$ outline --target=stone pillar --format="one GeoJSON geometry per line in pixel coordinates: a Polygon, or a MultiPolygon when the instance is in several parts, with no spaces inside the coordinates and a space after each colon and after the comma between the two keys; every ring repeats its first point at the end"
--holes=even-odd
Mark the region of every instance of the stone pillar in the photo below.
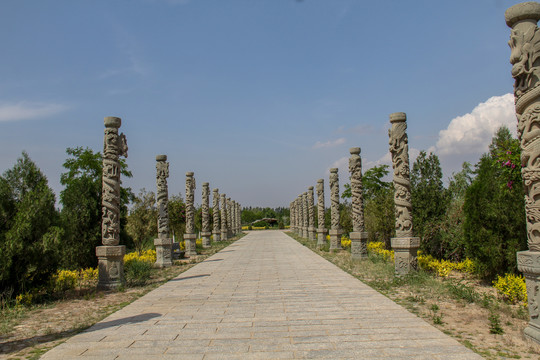
{"type": "Polygon", "coordinates": [[[231,238],[232,236],[232,213],[231,215],[232,209],[231,198],[227,198],[226,200],[227,204],[226,211],[227,209],[227,230],[228,238],[231,238]]]}
{"type": "Polygon", "coordinates": [[[540,17],[540,4],[536,2],[529,2],[515,5],[509,8],[505,13],[506,23],[512,29],[509,44],[511,48],[510,62],[513,66],[511,73],[515,80],[514,89],[518,134],[521,150],[521,169],[525,192],[525,204],[528,250],[517,253],[518,269],[523,272],[526,282],[530,320],[524,331],[525,336],[540,344],[540,206],[540,155],[538,151],[540,144],[540,31],[536,25],[540,17]]]}
{"type": "Polygon", "coordinates": [[[339,199],[339,183],[338,168],[330,168],[330,175],[329,179],[331,195],[330,197],[331,201],[331,219],[330,240],[330,250],[334,250],[341,249],[341,236],[342,232],[340,224],[339,199]]]}
{"type": "Polygon", "coordinates": [[[313,186],[309,186],[311,187],[308,187],[307,197],[308,207],[308,236],[309,240],[316,240],[315,224],[314,203],[314,190],[313,186]]]}
{"type": "Polygon", "coordinates": [[[215,242],[220,241],[220,218],[219,197],[219,189],[215,188],[217,189],[213,189],[213,199],[212,197],[213,203],[213,238],[215,242]]]}
{"type": "Polygon", "coordinates": [[[293,234],[295,232],[294,227],[294,202],[291,202],[290,205],[289,210],[290,208],[290,214],[289,218],[290,226],[290,230],[293,234]]]}
{"type": "Polygon", "coordinates": [[[241,234],[242,232],[242,221],[241,216],[242,212],[242,208],[241,204],[238,203],[237,206],[238,225],[238,234],[241,234]]]}
{"type": "Polygon", "coordinates": [[[232,225],[231,227],[232,231],[232,236],[235,236],[237,233],[237,220],[236,213],[237,209],[236,207],[236,203],[233,199],[231,202],[231,217],[232,225]]]}
{"type": "Polygon", "coordinates": [[[350,235],[351,243],[351,257],[354,259],[362,259],[367,258],[367,243],[368,235],[365,231],[364,220],[363,197],[362,180],[362,170],[360,154],[361,150],[358,146],[350,149],[351,156],[349,162],[350,182],[352,197],[352,213],[353,231],[350,235]]]}
{"type": "Polygon", "coordinates": [[[409,171],[408,138],[406,132],[406,114],[401,112],[390,114],[391,129],[389,129],[389,137],[390,153],[392,154],[393,170],[394,197],[396,226],[396,237],[391,239],[391,246],[395,253],[395,271],[397,276],[402,276],[417,268],[417,253],[420,243],[420,239],[413,236],[412,210],[409,171]]]}
{"type": "Polygon", "coordinates": [[[156,155],[156,180],[157,190],[158,228],[158,238],[154,239],[154,243],[156,251],[156,261],[155,266],[161,268],[172,266],[172,244],[173,240],[169,236],[168,196],[168,190],[167,179],[169,176],[169,165],[166,155],[156,155]]]}
{"type": "Polygon", "coordinates": [[[185,247],[185,256],[190,257],[197,255],[196,248],[196,244],[195,223],[194,218],[195,214],[194,203],[194,191],[196,188],[195,180],[193,172],[186,172],[186,232],[184,235],[185,247]]]}
{"type": "Polygon", "coordinates": [[[220,194],[221,200],[221,241],[227,241],[228,239],[227,224],[227,208],[226,195],[224,194],[220,194]]]}
{"type": "Polygon", "coordinates": [[[325,227],[325,210],[324,187],[324,179],[319,179],[316,186],[318,202],[317,207],[318,205],[318,217],[317,240],[317,247],[321,247],[326,245],[326,237],[327,231],[325,227]]]}
{"type": "Polygon", "coordinates": [[[303,230],[304,238],[309,239],[309,209],[307,192],[302,193],[302,200],[303,220],[303,230]]]}
{"type": "Polygon", "coordinates": [[[209,211],[209,182],[203,183],[202,196],[202,203],[201,208],[202,206],[202,227],[201,231],[202,243],[203,248],[208,248],[211,246],[210,235],[211,237],[209,211]]]}
{"type": "Polygon", "coordinates": [[[119,240],[120,226],[119,222],[120,214],[120,169],[119,156],[127,156],[128,149],[126,139],[124,134],[118,134],[118,130],[121,125],[121,119],[116,117],[105,117],[104,122],[105,127],[104,138],[102,188],[102,246],[96,246],[96,255],[98,258],[99,278],[97,287],[104,290],[117,288],[124,284],[123,258],[125,254],[125,245],[119,245],[119,240]]]}

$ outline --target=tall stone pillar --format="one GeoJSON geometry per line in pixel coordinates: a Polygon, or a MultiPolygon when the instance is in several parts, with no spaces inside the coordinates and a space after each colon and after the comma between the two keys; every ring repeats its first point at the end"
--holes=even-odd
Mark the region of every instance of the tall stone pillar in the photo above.
{"type": "Polygon", "coordinates": [[[304,238],[309,239],[309,209],[307,192],[302,193],[302,199],[303,205],[302,203],[303,215],[303,226],[304,238]]]}
{"type": "Polygon", "coordinates": [[[352,213],[353,231],[350,235],[351,243],[351,257],[354,259],[362,259],[367,258],[367,243],[368,235],[365,231],[364,220],[363,191],[362,186],[362,170],[360,154],[361,150],[358,146],[350,149],[351,156],[349,162],[350,182],[352,197],[352,213]]]}
{"type": "Polygon", "coordinates": [[[241,204],[238,203],[237,206],[237,213],[238,221],[237,219],[238,229],[238,234],[241,234],[242,232],[242,221],[241,217],[242,209],[241,204]]]}
{"type": "Polygon", "coordinates": [[[105,127],[104,138],[103,163],[102,186],[102,246],[96,246],[96,255],[98,258],[99,278],[97,287],[100,289],[114,289],[120,287],[124,282],[123,258],[125,254],[125,245],[119,245],[120,222],[119,224],[120,212],[120,170],[119,156],[127,156],[128,149],[125,135],[123,133],[119,135],[118,130],[121,125],[121,119],[117,117],[105,117],[104,122],[105,127]]]}
{"type": "Polygon", "coordinates": [[[235,236],[237,232],[237,220],[236,213],[237,209],[236,206],[236,202],[237,201],[233,200],[231,202],[231,217],[232,225],[231,227],[232,231],[232,236],[235,236]]]}
{"type": "Polygon", "coordinates": [[[212,197],[213,203],[213,238],[215,242],[221,241],[220,240],[220,218],[219,197],[219,189],[215,188],[217,189],[213,189],[213,199],[212,197]]]}
{"type": "Polygon", "coordinates": [[[512,29],[509,44],[511,48],[510,61],[512,65],[512,75],[515,80],[514,88],[515,102],[515,107],[518,123],[518,137],[520,141],[521,153],[522,177],[525,190],[525,203],[527,234],[528,250],[517,253],[518,269],[523,272],[526,282],[530,320],[524,331],[525,336],[540,344],[540,174],[540,108],[540,31],[536,24],[540,18],[540,3],[534,2],[516,4],[505,12],[506,23],[512,29]]]}
{"type": "Polygon", "coordinates": [[[202,206],[202,232],[201,230],[202,244],[203,248],[209,248],[211,245],[210,238],[211,234],[209,212],[209,182],[203,183],[202,196],[202,203],[201,208],[202,206]]]}
{"type": "Polygon", "coordinates": [[[396,237],[391,239],[391,245],[395,255],[395,271],[397,276],[402,276],[417,268],[417,253],[420,243],[420,239],[413,236],[412,207],[409,174],[410,173],[409,166],[408,141],[406,130],[406,114],[402,112],[390,114],[391,129],[389,129],[389,137],[390,153],[392,154],[393,168],[394,197],[396,226],[396,237]]]}
{"type": "Polygon", "coordinates": [[[330,250],[334,250],[341,249],[341,236],[342,232],[340,224],[339,199],[339,183],[338,168],[330,168],[330,174],[329,179],[331,195],[330,197],[331,201],[331,219],[330,240],[330,250]]]}
{"type": "Polygon", "coordinates": [[[226,194],[220,194],[221,200],[221,241],[226,241],[228,240],[227,221],[227,205],[226,194]]]}
{"type": "Polygon", "coordinates": [[[158,238],[154,239],[154,243],[156,251],[156,261],[155,266],[161,268],[172,266],[172,240],[169,236],[168,196],[168,190],[167,179],[169,176],[169,165],[166,155],[156,155],[156,179],[157,189],[158,227],[158,238]]]}
{"type": "Polygon", "coordinates": [[[227,198],[226,200],[227,204],[226,211],[227,209],[227,230],[228,238],[231,238],[232,236],[232,209],[231,198],[227,198]]]}
{"type": "Polygon", "coordinates": [[[318,221],[317,236],[317,247],[323,247],[326,243],[326,237],[327,231],[325,227],[325,210],[324,187],[324,180],[320,178],[317,182],[316,190],[317,190],[318,221]]]}
{"type": "Polygon", "coordinates": [[[302,195],[299,195],[297,198],[298,207],[299,223],[299,236],[302,238],[304,238],[304,228],[303,223],[304,225],[303,214],[304,214],[303,209],[303,202],[302,195]]]}
{"type": "Polygon", "coordinates": [[[191,257],[197,255],[196,248],[196,244],[195,223],[194,218],[195,214],[194,203],[194,192],[196,188],[195,180],[193,172],[187,172],[186,176],[186,233],[184,234],[185,248],[185,256],[191,257]]]}
{"type": "Polygon", "coordinates": [[[313,186],[309,186],[311,187],[308,187],[307,197],[308,207],[308,236],[309,240],[316,240],[315,224],[314,203],[314,190],[313,186]]]}
{"type": "Polygon", "coordinates": [[[289,225],[289,229],[294,235],[294,201],[291,201],[289,205],[289,221],[290,227],[289,225]]]}

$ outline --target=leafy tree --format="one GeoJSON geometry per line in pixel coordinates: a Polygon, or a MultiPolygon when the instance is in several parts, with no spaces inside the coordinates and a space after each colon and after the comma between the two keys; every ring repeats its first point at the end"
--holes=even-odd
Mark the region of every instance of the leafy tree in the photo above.
{"type": "Polygon", "coordinates": [[[411,173],[411,190],[412,212],[414,228],[415,233],[422,238],[421,249],[435,256],[441,257],[443,250],[441,244],[441,235],[439,225],[446,212],[448,201],[447,193],[443,186],[442,177],[442,171],[438,157],[432,153],[428,154],[422,150],[413,165],[411,173]]]}
{"type": "Polygon", "coordinates": [[[152,246],[153,244],[153,239],[157,237],[157,217],[156,198],[154,192],[148,192],[143,188],[138,195],[134,199],[132,208],[127,219],[127,223],[126,230],[133,240],[135,247],[139,254],[141,254],[143,250],[152,246]]]}
{"type": "Polygon", "coordinates": [[[0,179],[0,254],[0,288],[5,289],[12,288],[15,294],[44,285],[52,274],[57,270],[59,255],[60,240],[62,236],[62,229],[58,227],[58,214],[55,208],[55,195],[48,185],[47,180],[36,165],[24,151],[14,167],[6,171],[0,179]]]}
{"type": "Polygon", "coordinates": [[[491,143],[489,153],[483,155],[476,167],[476,176],[471,185],[466,191],[464,208],[465,216],[464,230],[465,234],[465,250],[467,256],[476,260],[478,265],[480,274],[487,278],[493,278],[498,274],[517,271],[516,264],[516,252],[527,248],[527,239],[525,218],[523,190],[520,182],[511,187],[507,186],[508,181],[507,174],[501,165],[498,155],[505,152],[509,144],[519,141],[512,138],[508,129],[504,127],[498,130],[491,143]]]}
{"type": "MultiPolygon", "coordinates": [[[[66,152],[70,157],[62,164],[67,171],[61,175],[61,184],[65,186],[60,196],[60,201],[63,206],[61,213],[62,226],[65,230],[65,235],[63,241],[65,245],[62,249],[62,267],[69,268],[94,267],[98,263],[95,254],[95,247],[101,245],[101,203],[102,181],[102,155],[98,152],[94,152],[88,148],[77,147],[75,148],[67,148],[66,152]]],[[[120,236],[121,243],[131,247],[131,240],[125,231],[127,212],[127,205],[133,197],[131,189],[121,187],[120,216],[121,231],[120,236]]],[[[132,175],[123,159],[121,159],[121,176],[130,178],[132,175]]]]}
{"type": "Polygon", "coordinates": [[[185,223],[186,219],[185,216],[185,204],[181,195],[180,194],[174,195],[169,198],[168,206],[169,218],[169,225],[171,232],[171,237],[178,237],[179,241],[183,241],[183,235],[185,232],[185,223]]]}

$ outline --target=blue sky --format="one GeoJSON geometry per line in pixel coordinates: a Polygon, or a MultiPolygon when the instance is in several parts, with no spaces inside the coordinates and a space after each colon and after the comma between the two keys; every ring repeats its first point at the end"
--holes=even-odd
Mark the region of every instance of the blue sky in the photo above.
{"type": "Polygon", "coordinates": [[[194,171],[198,186],[196,201],[200,202],[201,183],[207,181],[246,206],[284,206],[322,177],[328,183],[328,168],[339,166],[341,184],[348,181],[347,160],[349,147],[361,146],[364,170],[376,164],[388,163],[388,114],[400,111],[407,112],[409,141],[412,157],[420,150],[431,150],[440,156],[446,179],[465,161],[476,162],[499,125],[506,124],[515,132],[508,40],[510,32],[504,21],[504,10],[519,1],[485,0],[466,1],[254,0],[193,0],[43,1],[13,0],[3,2],[0,18],[0,42],[3,48],[0,64],[0,173],[11,167],[24,149],[47,176],[57,196],[62,188],[59,182],[67,147],[83,146],[102,151],[104,116],[121,116],[129,148],[128,164],[135,177],[123,181],[137,193],[140,188],[155,191],[155,154],[168,154],[170,165],[169,194],[184,193],[185,172],[194,171]]]}

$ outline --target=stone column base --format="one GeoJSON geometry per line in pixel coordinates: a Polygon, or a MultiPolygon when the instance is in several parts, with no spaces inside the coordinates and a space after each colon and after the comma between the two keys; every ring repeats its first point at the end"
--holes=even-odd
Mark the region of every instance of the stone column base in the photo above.
{"type": "Polygon", "coordinates": [[[172,238],[160,239],[162,238],[154,239],[154,243],[156,250],[156,258],[155,267],[161,268],[168,267],[172,266],[172,242],[173,242],[172,238]]]}
{"type": "Polygon", "coordinates": [[[211,234],[210,232],[202,232],[201,234],[202,240],[202,244],[203,248],[208,248],[211,246],[211,242],[210,238],[211,234]]]}
{"type": "Polygon", "coordinates": [[[317,247],[320,248],[326,245],[326,238],[327,230],[325,229],[317,229],[317,247]]]}
{"type": "Polygon", "coordinates": [[[190,257],[197,255],[196,248],[196,234],[184,234],[185,248],[185,256],[190,257]]]}
{"type": "Polygon", "coordinates": [[[526,337],[540,344],[540,263],[540,252],[530,251],[522,251],[517,253],[518,269],[522,272],[525,278],[528,298],[528,307],[530,318],[528,326],[525,328],[524,333],[526,337]]]}
{"type": "Polygon", "coordinates": [[[417,269],[417,251],[420,245],[420,238],[416,237],[406,237],[404,238],[391,238],[391,246],[394,251],[395,267],[395,273],[397,277],[402,276],[407,274],[411,271],[417,269]]]}
{"type": "Polygon", "coordinates": [[[365,259],[368,257],[367,248],[368,232],[350,232],[351,248],[351,259],[365,259]]]}
{"type": "Polygon", "coordinates": [[[302,238],[306,238],[307,239],[309,238],[308,227],[302,227],[302,238]]]}
{"type": "Polygon", "coordinates": [[[115,246],[96,246],[96,255],[98,258],[98,283],[97,288],[100,290],[107,290],[116,289],[124,284],[124,267],[123,258],[125,254],[125,245],[119,245],[115,246]]]}
{"type": "Polygon", "coordinates": [[[223,241],[227,241],[228,239],[227,231],[221,231],[221,235],[220,240],[223,241]]]}
{"type": "Polygon", "coordinates": [[[340,250],[342,249],[341,244],[341,237],[342,231],[340,230],[331,230],[329,231],[330,237],[330,250],[340,250]]]}
{"type": "Polygon", "coordinates": [[[312,241],[316,240],[316,229],[313,227],[309,227],[308,230],[308,236],[309,240],[314,240],[312,241]]]}
{"type": "Polygon", "coordinates": [[[214,232],[213,235],[213,240],[214,242],[218,242],[221,241],[220,238],[220,232],[214,232]]]}

